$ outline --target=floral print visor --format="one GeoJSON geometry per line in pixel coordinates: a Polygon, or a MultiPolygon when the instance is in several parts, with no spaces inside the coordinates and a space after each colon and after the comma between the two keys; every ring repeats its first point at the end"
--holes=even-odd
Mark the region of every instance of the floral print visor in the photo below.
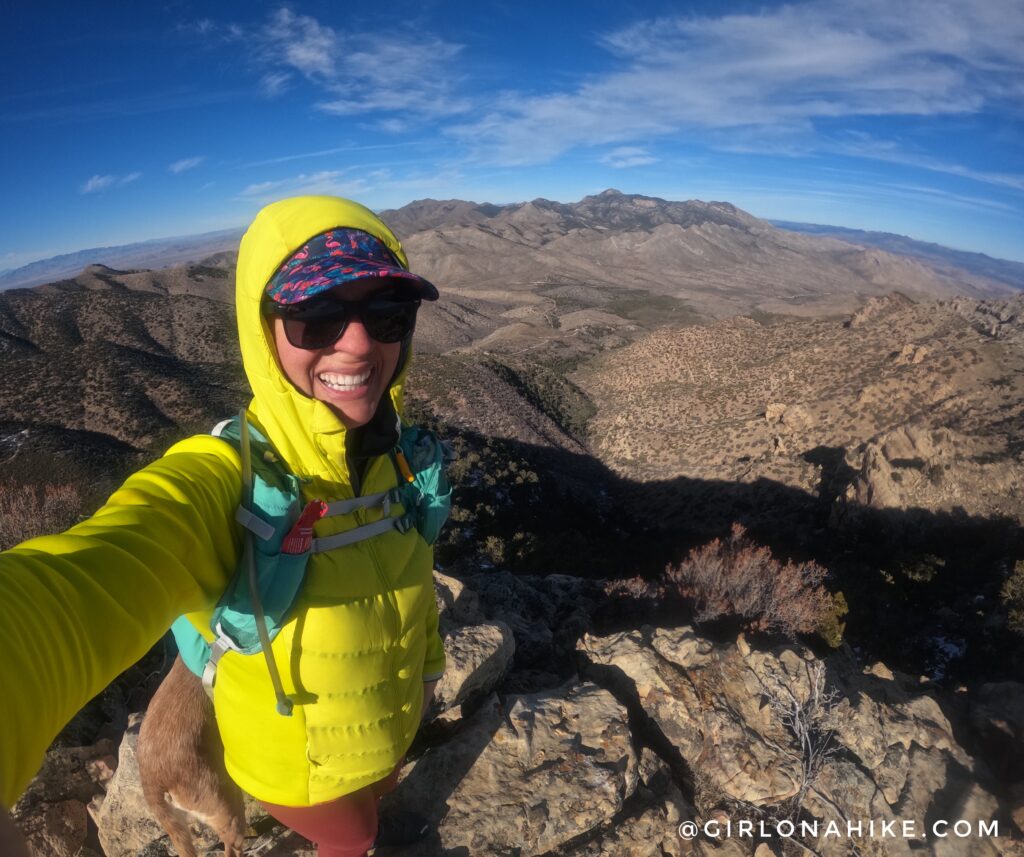
{"type": "Polygon", "coordinates": [[[404,269],[384,244],[373,236],[360,230],[345,228],[337,228],[318,235],[311,239],[282,265],[267,286],[266,295],[277,304],[295,304],[350,282],[367,278],[394,279],[407,283],[415,289],[421,298],[432,301],[437,299],[438,291],[429,281],[404,269]]]}

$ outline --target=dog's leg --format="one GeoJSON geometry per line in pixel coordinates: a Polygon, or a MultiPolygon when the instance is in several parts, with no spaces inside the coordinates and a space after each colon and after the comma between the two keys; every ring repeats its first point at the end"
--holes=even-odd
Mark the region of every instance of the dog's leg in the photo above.
{"type": "Polygon", "coordinates": [[[224,843],[227,857],[240,857],[246,826],[241,789],[227,776],[223,760],[223,747],[214,717],[212,704],[202,687],[200,680],[178,658],[152,700],[140,730],[138,749],[138,760],[144,795],[156,819],[167,832],[181,857],[196,857],[186,813],[193,814],[216,831],[224,843]]]}

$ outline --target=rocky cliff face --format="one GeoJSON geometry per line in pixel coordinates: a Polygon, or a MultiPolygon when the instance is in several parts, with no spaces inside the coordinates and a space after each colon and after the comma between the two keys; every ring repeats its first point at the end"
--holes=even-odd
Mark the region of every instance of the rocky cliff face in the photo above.
{"type": "MultiPolygon", "coordinates": [[[[731,642],[713,642],[689,627],[643,627],[600,635],[585,631],[599,591],[595,583],[562,576],[531,580],[496,573],[476,578],[477,588],[437,574],[436,589],[450,666],[395,793],[386,797],[381,812],[410,808],[427,815],[437,826],[426,841],[400,852],[409,855],[546,855],[568,857],[789,854],[1024,855],[1024,685],[1012,682],[983,687],[974,696],[944,693],[927,681],[893,672],[879,662],[865,667],[848,648],[821,659],[800,644],[753,645],[742,636],[731,642]],[[942,822],[962,822],[955,836],[942,822]]],[[[42,772],[14,811],[36,855],[165,857],[168,843],[144,809],[135,761],[138,714],[121,740],[117,758],[109,741],[82,748],[51,751],[42,772]]],[[[251,803],[249,855],[313,855],[308,843],[275,825],[251,803]]],[[[208,831],[195,827],[208,856],[217,852],[208,831]]]]}

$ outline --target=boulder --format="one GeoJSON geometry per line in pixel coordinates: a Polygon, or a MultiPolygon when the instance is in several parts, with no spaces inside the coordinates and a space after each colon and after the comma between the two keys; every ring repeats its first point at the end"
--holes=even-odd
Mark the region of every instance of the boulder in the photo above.
{"type": "Polygon", "coordinates": [[[896,365],[916,365],[922,363],[929,352],[929,348],[926,346],[907,343],[901,349],[894,361],[896,365]]]}
{"type": "Polygon", "coordinates": [[[397,791],[384,800],[440,820],[434,838],[404,853],[429,856],[463,848],[467,854],[543,854],[594,829],[620,811],[637,786],[637,762],[630,737],[627,712],[610,693],[588,682],[539,693],[508,698],[503,704],[492,696],[469,720],[457,736],[443,746],[434,748],[410,766],[397,791]]]}
{"type": "Polygon", "coordinates": [[[778,803],[796,794],[801,780],[797,744],[761,701],[762,691],[756,676],[742,664],[730,665],[729,684],[722,672],[719,656],[707,642],[699,639],[690,628],[671,630],[645,628],[604,637],[584,636],[579,649],[593,667],[592,676],[635,698],[656,727],[689,765],[697,765],[715,788],[731,798],[759,805],[778,803]],[[745,716],[739,718],[733,704],[737,704],[745,716]]]}
{"type": "Polygon", "coordinates": [[[150,814],[142,793],[137,757],[138,732],[143,719],[142,714],[134,714],[129,717],[129,725],[120,744],[117,769],[108,784],[105,797],[94,799],[89,810],[98,829],[100,843],[107,857],[133,857],[136,852],[163,835],[163,830],[150,814]]]}
{"type": "MultiPolygon", "coordinates": [[[[655,739],[674,749],[695,778],[698,813],[722,806],[757,808],[757,818],[788,818],[800,808],[806,818],[845,825],[848,819],[874,819],[877,824],[911,819],[921,828],[933,819],[987,821],[1007,813],[979,781],[987,774],[957,742],[949,713],[954,707],[916,682],[877,664],[865,672],[844,650],[822,660],[792,644],[761,652],[745,644],[714,645],[696,636],[690,628],[665,629],[645,628],[602,637],[586,635],[579,645],[589,675],[631,701],[655,739]]],[[[885,839],[885,854],[995,854],[1010,841],[979,838],[947,841],[934,837],[926,840],[885,839]]],[[[805,844],[824,857],[849,854],[850,839],[822,836],[805,844]]],[[[706,848],[726,847],[723,842],[694,842],[694,853],[717,853],[706,848]]],[[[860,845],[869,846],[867,833],[860,845]]]]}
{"type": "Polygon", "coordinates": [[[434,570],[435,595],[439,614],[440,630],[443,636],[451,627],[485,621],[480,608],[479,600],[475,592],[459,580],[434,570]]]}
{"type": "Polygon", "coordinates": [[[640,781],[634,806],[628,811],[621,813],[601,828],[600,833],[570,853],[584,857],[673,857],[690,853],[693,846],[685,839],[680,837],[678,829],[681,822],[693,819],[695,811],[692,805],[684,796],[675,782],[666,764],[647,747],[641,751],[638,772],[640,781]]]}
{"type": "Polygon", "coordinates": [[[515,641],[511,630],[503,621],[454,627],[444,637],[447,666],[435,692],[435,709],[442,711],[473,702],[485,696],[497,687],[505,675],[512,661],[515,650],[515,641]]]}
{"type": "Polygon", "coordinates": [[[13,808],[12,817],[25,836],[31,857],[60,857],[80,854],[86,842],[88,819],[87,803],[101,794],[117,763],[112,740],[104,739],[91,746],[54,748],[47,752],[39,772],[13,808]]]}

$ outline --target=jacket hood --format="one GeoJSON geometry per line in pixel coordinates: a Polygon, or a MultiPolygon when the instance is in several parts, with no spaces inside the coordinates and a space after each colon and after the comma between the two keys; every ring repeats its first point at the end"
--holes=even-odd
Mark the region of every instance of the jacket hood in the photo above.
{"type": "Polygon", "coordinates": [[[365,426],[349,430],[329,406],[298,391],[281,371],[277,360],[271,330],[260,310],[266,284],[284,261],[314,236],[332,228],[345,227],[362,230],[381,240],[407,270],[409,264],[399,241],[390,230],[372,211],[350,200],[326,196],[303,196],[275,202],[261,210],[243,237],[239,250],[236,281],[236,307],[238,331],[244,368],[254,395],[248,413],[297,476],[332,483],[351,483],[350,463],[389,451],[397,442],[402,410],[402,390],[411,355],[409,344],[404,345],[394,380],[377,409],[373,419],[365,426]]]}

